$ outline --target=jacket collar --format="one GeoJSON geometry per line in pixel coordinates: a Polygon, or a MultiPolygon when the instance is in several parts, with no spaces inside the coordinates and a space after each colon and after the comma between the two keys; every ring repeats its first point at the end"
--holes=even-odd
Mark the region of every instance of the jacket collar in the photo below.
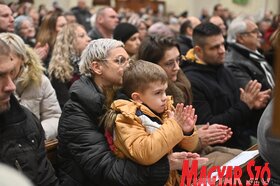
{"type": "Polygon", "coordinates": [[[2,125],[15,124],[25,120],[26,118],[26,114],[25,114],[23,109],[20,105],[15,96],[12,94],[10,97],[10,109],[7,111],[0,114],[0,120],[1,122],[0,127],[4,126],[2,125]]]}
{"type": "Polygon", "coordinates": [[[265,61],[265,60],[264,56],[257,51],[253,51],[245,47],[244,46],[237,43],[230,43],[229,46],[229,51],[232,48],[238,52],[240,54],[246,58],[254,61],[265,61]]]}

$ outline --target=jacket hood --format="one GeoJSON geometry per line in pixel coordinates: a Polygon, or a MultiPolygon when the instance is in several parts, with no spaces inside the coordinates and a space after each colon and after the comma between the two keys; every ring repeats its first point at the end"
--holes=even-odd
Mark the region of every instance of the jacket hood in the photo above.
{"type": "Polygon", "coordinates": [[[192,50],[191,48],[183,58],[185,60],[189,61],[190,62],[194,62],[200,64],[206,64],[204,62],[197,58],[194,52],[194,51],[193,47],[192,50]]]}
{"type": "MultiPolygon", "coordinates": [[[[111,104],[111,108],[116,111],[122,113],[123,115],[132,119],[134,119],[137,109],[140,109],[143,113],[154,117],[154,116],[159,118],[160,119],[156,114],[152,112],[150,108],[149,108],[145,105],[134,101],[132,100],[128,100],[120,99],[115,101],[111,104]]],[[[164,110],[173,110],[174,107],[172,106],[173,102],[172,97],[168,95],[167,100],[166,109],[164,110]]],[[[165,111],[163,114],[163,117],[167,117],[167,113],[165,111]]]]}
{"type": "Polygon", "coordinates": [[[104,102],[105,98],[97,86],[92,80],[91,77],[83,76],[80,79],[74,82],[69,91],[71,100],[76,102],[83,106],[87,112],[92,113],[97,113],[101,115],[103,109],[100,110],[99,108],[103,108],[104,106],[104,102]]]}

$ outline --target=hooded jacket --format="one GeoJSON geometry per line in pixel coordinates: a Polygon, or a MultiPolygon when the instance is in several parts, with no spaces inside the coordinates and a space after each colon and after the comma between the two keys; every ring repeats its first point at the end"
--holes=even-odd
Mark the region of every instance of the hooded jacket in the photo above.
{"type": "MultiPolygon", "coordinates": [[[[119,99],[121,100],[114,101],[111,107],[118,113],[122,113],[117,115],[114,133],[114,144],[120,152],[130,159],[143,165],[149,165],[153,164],[162,158],[165,154],[170,153],[174,146],[178,144],[182,149],[189,151],[194,151],[198,144],[198,136],[196,131],[190,136],[184,136],[182,129],[176,121],[168,117],[166,112],[162,114],[161,118],[154,113],[145,105],[132,101],[119,99]]],[[[172,171],[170,174],[169,179],[165,185],[171,186],[176,185],[176,182],[179,183],[177,171],[172,171]]],[[[172,101],[168,98],[166,109],[172,107],[172,101]]]]}
{"type": "Polygon", "coordinates": [[[104,131],[99,128],[99,117],[105,113],[105,98],[97,86],[90,77],[82,76],[79,80],[75,81],[70,90],[70,100],[65,104],[59,124],[58,133],[59,146],[58,144],[58,157],[60,164],[60,169],[59,173],[62,183],[61,185],[70,186],[87,186],[91,185],[98,186],[108,186],[112,185],[116,186],[123,185],[129,186],[158,185],[163,185],[167,180],[169,172],[169,165],[168,160],[164,157],[152,166],[142,166],[135,163],[130,160],[123,160],[116,158],[114,154],[111,151],[104,135],[104,131]]]}

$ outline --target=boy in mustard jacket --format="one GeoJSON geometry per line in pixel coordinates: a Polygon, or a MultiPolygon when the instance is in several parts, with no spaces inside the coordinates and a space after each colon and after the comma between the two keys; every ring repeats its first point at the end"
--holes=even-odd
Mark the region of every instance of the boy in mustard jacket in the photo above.
{"type": "MultiPolygon", "coordinates": [[[[106,136],[111,136],[107,134],[113,134],[113,145],[112,149],[119,158],[128,158],[142,165],[150,165],[155,163],[168,153],[172,152],[172,149],[177,145],[181,148],[187,151],[194,151],[198,145],[198,135],[195,128],[195,124],[197,119],[194,108],[182,104],[178,104],[175,109],[172,105],[171,97],[167,96],[165,92],[167,85],[168,78],[164,70],[159,65],[140,60],[130,65],[124,73],[121,99],[116,100],[112,103],[111,108],[105,115],[102,122],[105,128],[106,136]]],[[[172,170],[165,186],[172,186],[179,185],[180,178],[176,170],[172,170]]],[[[188,153],[188,159],[199,158],[199,155],[195,153],[188,153]]]]}

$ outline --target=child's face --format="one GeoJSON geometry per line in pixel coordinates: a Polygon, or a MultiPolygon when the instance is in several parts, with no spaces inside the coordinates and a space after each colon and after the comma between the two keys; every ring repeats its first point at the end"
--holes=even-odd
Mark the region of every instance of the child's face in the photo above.
{"type": "Polygon", "coordinates": [[[141,102],[148,106],[149,108],[158,113],[163,113],[165,109],[167,97],[166,95],[167,83],[163,83],[159,81],[157,82],[153,82],[148,84],[150,85],[148,87],[144,92],[140,93],[139,94],[140,102],[141,102]]]}

